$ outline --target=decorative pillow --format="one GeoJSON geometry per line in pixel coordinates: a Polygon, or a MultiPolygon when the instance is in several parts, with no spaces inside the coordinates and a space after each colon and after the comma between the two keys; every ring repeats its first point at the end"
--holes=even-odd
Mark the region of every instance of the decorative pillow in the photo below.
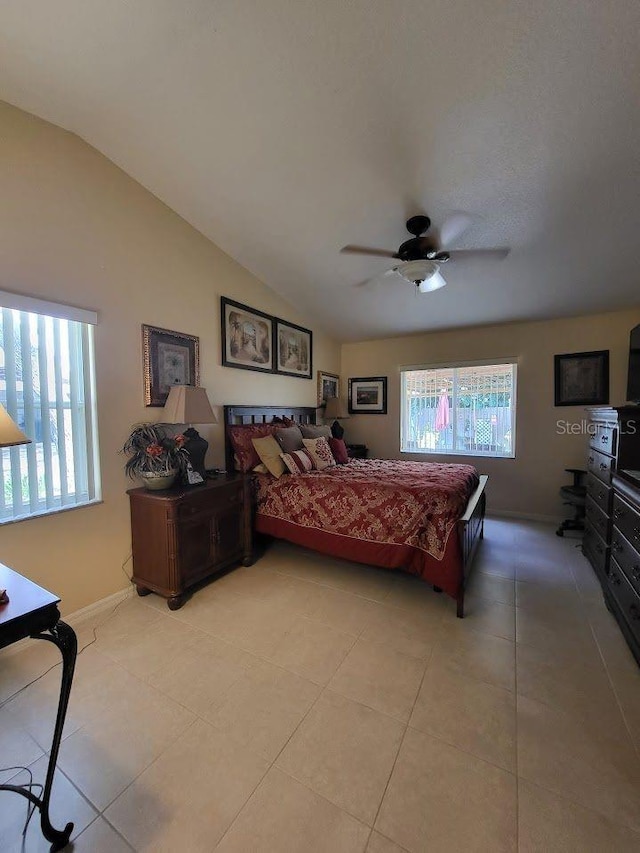
{"type": "Polygon", "coordinates": [[[253,473],[264,474],[270,473],[267,467],[264,463],[260,463],[252,469],[253,473]]]}
{"type": "Polygon", "coordinates": [[[261,461],[275,478],[279,478],[286,470],[285,465],[280,457],[281,451],[280,446],[272,434],[261,438],[253,438],[252,443],[261,461]]]}
{"type": "Polygon", "coordinates": [[[289,473],[294,475],[297,474],[311,472],[314,468],[314,464],[312,458],[306,449],[293,451],[290,453],[282,453],[281,458],[289,473]]]}
{"type": "Polygon", "coordinates": [[[293,426],[285,428],[277,428],[275,432],[275,437],[283,453],[290,453],[294,451],[303,449],[303,436],[298,426],[293,426]]]}
{"type": "Polygon", "coordinates": [[[252,470],[255,466],[259,464],[260,460],[251,440],[273,434],[276,428],[270,424],[250,424],[248,425],[233,425],[229,427],[228,433],[237,461],[237,470],[246,473],[252,470]]]}
{"type": "Polygon", "coordinates": [[[308,439],[322,437],[329,438],[331,435],[331,429],[329,425],[312,425],[302,424],[300,428],[303,438],[308,439]]]}
{"type": "Polygon", "coordinates": [[[330,437],[328,441],[331,451],[335,459],[338,464],[345,464],[349,462],[349,458],[346,445],[343,439],[341,439],[330,437]]]}
{"type": "Polygon", "coordinates": [[[319,438],[303,439],[305,448],[311,456],[317,470],[323,470],[328,467],[336,465],[336,461],[332,454],[327,438],[323,437],[317,437],[319,438]]]}

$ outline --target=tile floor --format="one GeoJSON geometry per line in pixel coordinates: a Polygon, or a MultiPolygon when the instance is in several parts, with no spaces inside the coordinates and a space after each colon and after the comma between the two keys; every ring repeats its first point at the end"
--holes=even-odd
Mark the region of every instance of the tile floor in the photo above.
{"type": "MultiPolygon", "coordinates": [[[[199,591],[180,611],[171,614],[159,597],[129,598],[112,614],[100,614],[97,641],[80,654],[54,791],[53,811],[57,824],[75,821],[74,850],[90,853],[129,851],[312,853],[459,851],[574,851],[600,853],[640,850],[640,672],[603,603],[593,573],[572,540],[559,540],[548,526],[491,520],[477,561],[464,620],[456,620],[453,601],[412,578],[326,558],[279,542],[251,569],[240,568],[199,591]]],[[[28,764],[37,780],[43,778],[57,697],[59,668],[54,669],[0,709],[0,764],[28,764]]],[[[26,801],[4,791],[0,796],[0,850],[46,851],[35,818],[21,843],[26,801]]],[[[36,646],[0,658],[0,702],[56,661],[55,650],[36,646]]],[[[78,630],[81,645],[92,639],[90,624],[78,630]]]]}

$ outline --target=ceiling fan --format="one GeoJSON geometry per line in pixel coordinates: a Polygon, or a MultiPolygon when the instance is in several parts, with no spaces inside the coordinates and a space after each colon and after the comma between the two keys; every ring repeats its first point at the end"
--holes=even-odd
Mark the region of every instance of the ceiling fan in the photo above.
{"type": "Polygon", "coordinates": [[[397,251],[392,251],[353,245],[344,246],[340,252],[390,258],[400,260],[400,264],[387,271],[384,275],[398,274],[407,281],[416,285],[419,292],[431,292],[444,286],[446,282],[440,272],[440,265],[458,260],[478,257],[499,260],[505,259],[509,252],[509,248],[477,249],[442,249],[468,227],[471,218],[465,214],[454,214],[445,221],[440,233],[440,241],[437,236],[425,236],[431,225],[431,219],[425,215],[415,215],[406,222],[407,231],[414,236],[401,244],[397,251]]]}

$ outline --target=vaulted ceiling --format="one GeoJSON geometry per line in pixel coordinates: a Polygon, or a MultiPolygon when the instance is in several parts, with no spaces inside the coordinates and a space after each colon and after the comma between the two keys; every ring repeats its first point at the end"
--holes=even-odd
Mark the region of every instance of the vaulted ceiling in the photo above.
{"type": "Polygon", "coordinates": [[[0,97],[74,132],[96,147],[252,272],[338,338],[351,340],[505,320],[559,316],[639,304],[638,227],[640,219],[640,2],[634,0],[231,0],[4,0],[0,6],[0,97]],[[465,261],[443,268],[448,287],[424,296],[397,276],[380,278],[393,261],[340,254],[343,244],[356,243],[395,249],[408,236],[403,223],[410,214],[427,211],[437,226],[453,211],[467,211],[472,223],[456,244],[461,247],[511,246],[512,252],[504,262],[465,261]]]}

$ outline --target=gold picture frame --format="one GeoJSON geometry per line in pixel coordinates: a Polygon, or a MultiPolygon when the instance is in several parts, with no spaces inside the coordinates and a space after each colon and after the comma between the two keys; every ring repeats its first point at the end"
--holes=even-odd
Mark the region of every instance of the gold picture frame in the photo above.
{"type": "Polygon", "coordinates": [[[317,407],[324,407],[328,397],[339,397],[340,379],[338,375],[324,371],[317,370],[317,407]]]}
{"type": "Polygon", "coordinates": [[[164,407],[171,385],[185,385],[198,386],[200,381],[199,370],[199,338],[194,336],[158,327],[142,324],[144,395],[145,407],[164,407]]]}

